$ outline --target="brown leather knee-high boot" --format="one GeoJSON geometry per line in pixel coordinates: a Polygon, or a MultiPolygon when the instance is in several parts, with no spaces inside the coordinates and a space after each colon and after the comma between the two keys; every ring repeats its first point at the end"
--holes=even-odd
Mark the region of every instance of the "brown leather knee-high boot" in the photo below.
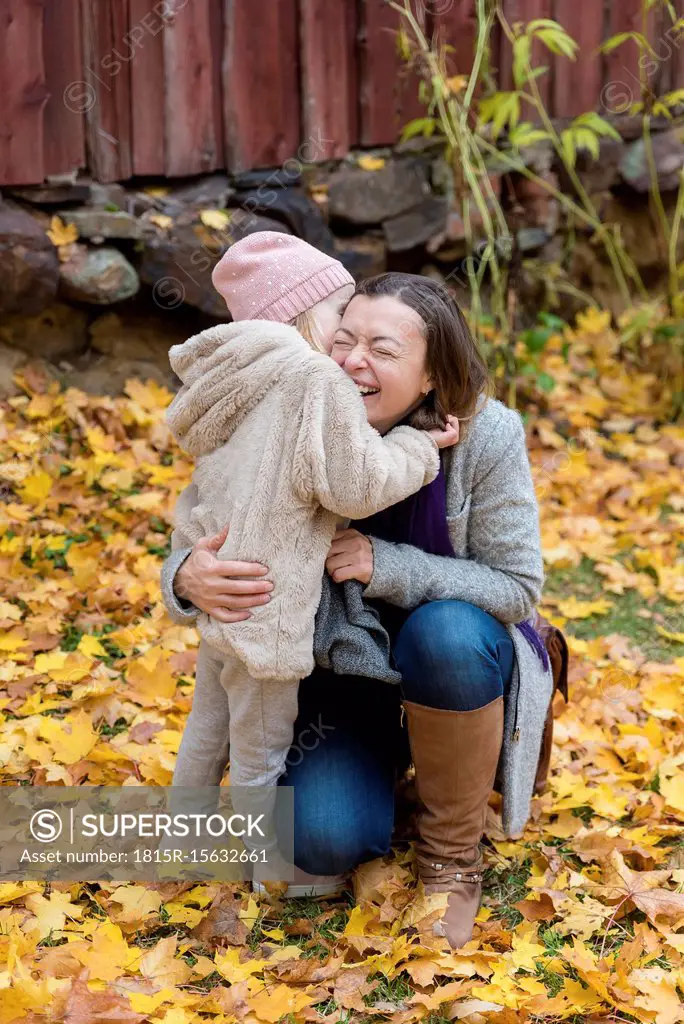
{"type": "Polygon", "coordinates": [[[479,846],[485,823],[487,805],[494,781],[503,737],[503,697],[498,697],[482,708],[465,712],[440,710],[404,701],[420,806],[418,818],[419,840],[416,846],[419,874],[428,893],[449,892],[447,909],[435,928],[436,933],[446,936],[452,948],[459,948],[472,937],[474,921],[480,905],[483,860],[479,846]]]}

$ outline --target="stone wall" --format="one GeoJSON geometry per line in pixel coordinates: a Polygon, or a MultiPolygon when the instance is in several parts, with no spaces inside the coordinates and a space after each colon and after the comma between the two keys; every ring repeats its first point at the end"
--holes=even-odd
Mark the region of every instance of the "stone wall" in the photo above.
{"type": "MultiPolygon", "coordinates": [[[[188,182],[162,182],[159,186],[107,185],[81,180],[4,190],[0,202],[0,394],[13,392],[12,372],[28,359],[41,360],[48,374],[91,391],[117,393],[128,376],[149,377],[173,385],[167,359],[167,348],[228,314],[211,285],[211,269],[229,245],[252,232],[267,229],[293,233],[341,259],[358,280],[392,268],[423,273],[447,282],[463,305],[469,302],[464,262],[469,256],[460,202],[454,192],[454,175],[439,141],[417,140],[390,150],[348,156],[344,161],[301,169],[284,167],[229,178],[220,173],[188,182]]],[[[555,199],[520,173],[500,174],[492,167],[491,180],[505,210],[509,228],[500,250],[514,259],[522,318],[557,300],[560,314],[568,316],[583,303],[582,292],[618,314],[621,303],[601,249],[578,224],[570,224],[555,199]]],[[[623,141],[604,141],[598,162],[582,155],[577,166],[582,182],[606,220],[617,223],[647,286],[657,293],[666,284],[666,260],[649,203],[649,172],[638,118],[619,122],[623,141]]],[[[654,137],[657,171],[666,211],[673,210],[684,161],[684,127],[663,123],[654,137]]],[[[572,188],[551,150],[546,145],[525,151],[524,158],[539,175],[563,190],[572,188]]],[[[475,257],[481,249],[481,229],[473,218],[475,257]]],[[[684,239],[679,239],[679,258],[684,260],[684,239]]]]}

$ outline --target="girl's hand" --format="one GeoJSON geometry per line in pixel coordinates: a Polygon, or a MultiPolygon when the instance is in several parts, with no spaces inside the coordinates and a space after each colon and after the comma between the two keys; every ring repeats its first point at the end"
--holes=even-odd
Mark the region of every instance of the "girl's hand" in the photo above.
{"type": "Polygon", "coordinates": [[[433,429],[427,432],[435,441],[440,449],[455,445],[458,442],[460,434],[460,427],[458,418],[450,415],[447,418],[447,424],[445,430],[433,429]]]}
{"type": "Polygon", "coordinates": [[[351,579],[356,579],[367,585],[370,581],[373,573],[373,549],[370,540],[358,531],[354,529],[339,530],[332,542],[326,561],[326,569],[335,582],[341,582],[351,579]]]}
{"type": "Polygon", "coordinates": [[[204,538],[197,543],[176,574],[174,588],[176,596],[189,600],[202,611],[223,622],[230,623],[244,620],[252,616],[249,609],[267,603],[274,584],[263,578],[269,569],[259,563],[220,560],[216,556],[228,535],[228,526],[222,531],[211,538],[204,538]]]}

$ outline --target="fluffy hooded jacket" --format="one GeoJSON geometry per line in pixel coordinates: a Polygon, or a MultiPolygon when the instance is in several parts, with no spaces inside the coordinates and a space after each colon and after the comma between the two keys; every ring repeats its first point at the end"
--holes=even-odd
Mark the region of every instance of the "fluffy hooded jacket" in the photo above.
{"type": "Polygon", "coordinates": [[[266,321],[247,321],[211,328],[170,349],[170,363],[183,385],[167,410],[167,423],[183,449],[197,460],[193,478],[198,500],[194,506],[178,505],[175,524],[193,544],[231,524],[228,537],[217,557],[265,563],[276,586],[270,603],[253,610],[251,619],[227,625],[201,612],[197,621],[200,634],[214,649],[238,656],[254,678],[291,680],[306,677],[313,669],[313,633],[327,552],[341,518],[360,519],[399,501],[434,479],[439,469],[438,447],[429,435],[402,425],[383,437],[367,423],[363,401],[356,386],[330,358],[314,351],[293,327],[266,321]]]}
{"type": "MultiPolygon", "coordinates": [[[[316,624],[315,648],[324,654],[322,661],[344,675],[378,675],[368,666],[378,651],[377,630],[364,603],[380,600],[411,610],[428,601],[458,599],[474,604],[506,624],[515,650],[515,667],[505,704],[505,729],[497,776],[502,799],[503,828],[508,837],[520,836],[528,818],[546,715],[553,690],[553,678],[515,624],[530,617],[542,594],[543,576],[538,509],[527,455],[523,425],[520,416],[497,401],[489,400],[456,446],[446,451],[443,457],[447,487],[447,523],[456,558],[430,554],[408,544],[397,544],[371,536],[374,571],[370,582],[348,607],[356,630],[372,628],[375,652],[366,648],[357,656],[351,643],[334,649],[330,640],[340,640],[339,614],[331,599],[329,584],[316,624]]],[[[195,623],[199,610],[192,604],[181,602],[174,592],[174,576],[191,551],[192,540],[179,527],[172,533],[172,550],[162,569],[162,593],[170,617],[179,624],[195,623]]],[[[187,511],[180,519],[186,521],[198,498],[194,485],[187,486],[177,503],[187,511]]]]}

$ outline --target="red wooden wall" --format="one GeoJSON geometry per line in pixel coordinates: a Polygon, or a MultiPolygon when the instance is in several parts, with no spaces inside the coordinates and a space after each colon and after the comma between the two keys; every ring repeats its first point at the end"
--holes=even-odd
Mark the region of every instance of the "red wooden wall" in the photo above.
{"type": "MultiPolygon", "coordinates": [[[[381,0],[0,0],[0,184],[29,184],[85,167],[99,180],[121,180],[136,176],[187,176],[226,167],[231,171],[281,164],[292,157],[308,162],[342,156],[352,147],[393,143],[406,122],[425,112],[418,100],[417,76],[399,57],[396,39],[399,15],[381,0]]],[[[540,83],[551,114],[571,117],[590,109],[618,112],[639,93],[638,51],[632,43],[605,57],[596,53],[602,40],[618,31],[641,30],[641,0],[500,0],[508,23],[549,16],[561,22],[580,43],[577,62],[556,58],[540,47],[535,55],[551,69],[540,83]]],[[[426,31],[450,43],[450,72],[455,74],[469,71],[476,29],[474,0],[413,0],[426,31]]],[[[651,32],[657,56],[647,66],[647,81],[655,93],[684,86],[684,43],[666,35],[665,14],[651,12],[651,32]]],[[[503,89],[511,86],[511,52],[503,31],[495,33],[492,60],[503,89]]],[[[675,1],[684,16],[684,0],[675,1]]]]}

